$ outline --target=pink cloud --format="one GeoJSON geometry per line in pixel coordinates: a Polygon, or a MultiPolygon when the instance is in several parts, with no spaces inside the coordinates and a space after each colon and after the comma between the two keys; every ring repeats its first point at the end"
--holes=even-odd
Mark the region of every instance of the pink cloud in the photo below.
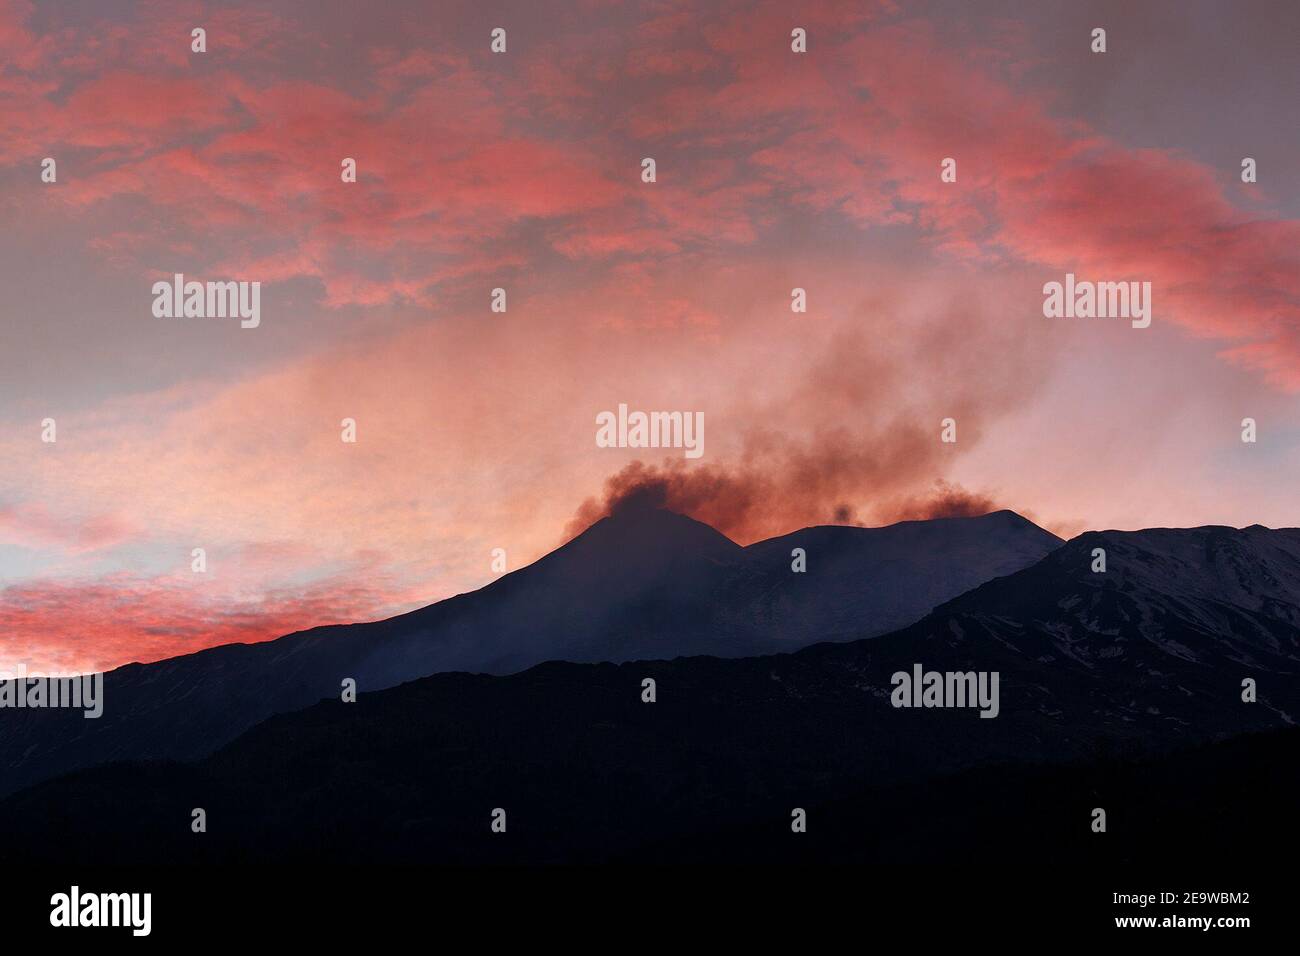
{"type": "MultiPolygon", "coordinates": [[[[220,263],[232,272],[277,262],[268,278],[329,275],[326,306],[424,301],[439,275],[399,260],[386,278],[366,275],[353,250],[389,256],[399,245],[438,259],[449,275],[464,274],[505,246],[524,244],[520,230],[527,220],[548,221],[547,240],[564,256],[595,259],[681,254],[702,243],[756,244],[786,203],[847,217],[862,228],[911,223],[940,255],[989,263],[1009,256],[1057,271],[1077,267],[1152,278],[1166,320],[1197,334],[1225,339],[1225,356],[1257,369],[1279,388],[1300,389],[1295,222],[1258,220],[1238,212],[1206,169],[1170,154],[1125,149],[1076,122],[1055,117],[1044,94],[1024,89],[1014,52],[979,57],[944,45],[931,24],[883,3],[852,12],[828,3],[800,11],[817,57],[789,54],[790,13],[776,3],[734,3],[705,15],[672,6],[651,12],[619,42],[596,43],[603,26],[559,40],[575,54],[562,72],[528,50],[518,54],[530,83],[503,85],[473,58],[442,42],[425,49],[364,51],[372,81],[344,90],[323,75],[313,80],[239,74],[233,66],[306,29],[251,10],[225,9],[213,21],[224,50],[201,75],[164,57],[151,71],[113,44],[98,51],[100,70],[56,103],[50,89],[28,88],[22,98],[39,120],[11,120],[13,138],[30,140],[38,124],[47,149],[98,148],[103,158],[68,177],[59,195],[77,205],[135,196],[165,209],[172,228],[229,230],[236,251],[220,263]],[[637,179],[641,154],[658,153],[661,181],[648,188],[637,179]],[[281,253],[243,249],[236,233],[254,228],[281,253]],[[541,138],[530,119],[538,115],[563,118],[564,132],[541,138]],[[342,156],[358,159],[359,182],[345,188],[337,179],[342,156]],[[959,183],[940,183],[937,162],[950,154],[959,161],[959,183]],[[613,115],[600,89],[619,78],[624,101],[613,115]],[[314,241],[317,253],[306,258],[291,249],[314,241]]],[[[21,74],[45,76],[74,38],[62,32],[38,39],[24,26],[32,8],[10,4],[0,41],[30,53],[16,58],[21,74]]],[[[173,36],[204,9],[151,20],[143,44],[185,49],[173,36]]],[[[1028,42],[1008,27],[1005,44],[1028,42]]]]}
{"type": "Polygon", "coordinates": [[[350,574],[300,587],[271,588],[252,597],[239,598],[223,591],[207,596],[199,584],[170,579],[140,579],[118,574],[91,581],[43,581],[13,585],[0,589],[0,632],[6,636],[0,647],[0,665],[8,666],[27,661],[29,669],[103,671],[133,661],[149,662],[221,644],[260,642],[313,626],[358,621],[392,601],[381,583],[350,574]]]}
{"type": "Polygon", "coordinates": [[[119,516],[108,514],[81,516],[52,512],[45,504],[34,502],[17,505],[0,505],[0,541],[26,546],[56,547],[73,554],[84,554],[107,548],[129,539],[137,530],[119,516]]]}
{"type": "MultiPolygon", "coordinates": [[[[788,4],[587,4],[560,17],[546,43],[517,42],[504,62],[413,14],[410,34],[354,43],[330,19],[303,23],[228,5],[150,6],[128,24],[85,23],[12,1],[0,5],[0,162],[20,171],[3,199],[7,216],[63,233],[141,283],[179,271],[279,283],[313,279],[312,299],[291,317],[313,332],[314,310],[353,307],[362,320],[343,337],[299,335],[299,351],[209,382],[185,382],[75,410],[56,454],[32,463],[27,432],[0,435],[4,494],[25,504],[0,511],[0,536],[81,556],[119,543],[195,541],[229,553],[222,587],[200,596],[192,581],[124,574],[82,582],[25,582],[0,596],[0,626],[22,636],[16,652],[81,655],[121,661],[355,617],[484,583],[489,549],[508,546],[513,567],[549,549],[583,497],[598,495],[607,477],[657,467],[685,505],[753,537],[847,514],[867,520],[981,506],[997,497],[986,482],[937,485],[997,424],[1036,397],[1066,336],[1037,335],[1040,283],[1068,271],[1153,281],[1158,327],[1212,340],[1226,359],[1282,389],[1300,390],[1298,223],[1245,212],[1218,172],[1167,150],[1133,150],[1060,113],[1048,90],[1028,86],[1036,53],[1013,26],[976,50],[895,4],[810,4],[797,11],[813,53],[790,54],[788,4]],[[711,456],[697,476],[592,445],[591,416],[623,400],[707,411],[711,456]],[[355,550],[388,556],[394,577],[354,586],[328,569],[355,550]],[[211,53],[198,60],[187,51],[190,25],[208,24],[211,53]],[[33,189],[42,156],[60,157],[59,185],[33,189]],[[486,291],[510,284],[510,314],[488,317],[486,291]],[[938,420],[960,418],[961,447],[936,445],[938,420]],[[791,287],[810,289],[810,314],[789,313],[791,287]],[[358,446],[338,442],[342,416],[361,422],[358,446]],[[957,158],[958,183],[940,183],[939,161],[957,158]],[[339,182],[342,157],[358,160],[358,183],[339,182]],[[639,181],[643,156],[657,158],[659,182],[639,181]]],[[[1044,426],[1029,444],[1016,434],[998,446],[1050,458],[1066,441],[1044,426]]]]}

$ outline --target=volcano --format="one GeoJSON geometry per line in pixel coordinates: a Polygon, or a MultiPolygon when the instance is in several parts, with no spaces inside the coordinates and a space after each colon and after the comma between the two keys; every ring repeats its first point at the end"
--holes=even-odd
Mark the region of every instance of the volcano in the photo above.
{"type": "Polygon", "coordinates": [[[1060,546],[1060,539],[1009,511],[978,517],[906,522],[881,528],[816,527],[744,548],[703,523],[661,508],[641,505],[620,508],[545,557],[482,588],[393,618],[371,623],[318,627],[264,643],[226,645],[155,663],[127,665],[104,675],[104,716],[91,721],[69,711],[13,711],[0,724],[0,792],[8,792],[58,773],[122,759],[198,759],[264,719],[340,695],[343,680],[352,679],[363,694],[444,671],[506,675],[546,661],[609,662],[705,655],[729,658],[796,650],[814,642],[877,636],[914,622],[939,603],[998,576],[1025,568],[1060,546]],[[803,548],[808,571],[792,571],[792,551],[803,548]]]}
{"type": "MultiPolygon", "coordinates": [[[[1294,849],[1293,799],[1300,706],[1300,530],[1253,527],[1090,532],[1063,544],[1032,565],[971,589],[890,635],[748,657],[697,656],[615,663],[547,662],[510,675],[440,673],[343,702],[335,698],[265,720],[208,757],[183,763],[123,763],[86,770],[22,791],[0,805],[4,859],[31,862],[56,852],[66,861],[332,861],[425,863],[787,860],[890,863],[902,858],[955,864],[991,858],[1031,865],[1048,853],[1056,864],[1236,860],[1244,846],[1294,849]],[[1000,706],[991,720],[962,707],[900,707],[890,696],[896,674],[919,671],[998,675],[1000,706]],[[195,804],[222,823],[195,841],[186,827],[195,804]],[[791,808],[806,811],[808,841],[791,843],[791,808]],[[1107,810],[1113,831],[1100,838],[1088,826],[1094,808],[1107,810]],[[509,837],[489,831],[489,813],[509,813],[509,837]],[[1093,571],[1098,549],[1106,552],[1106,572],[1093,571]]],[[[646,514],[600,524],[533,569],[477,593],[537,597],[571,559],[589,576],[583,586],[633,581],[628,591],[604,591],[611,600],[658,594],[671,619],[756,588],[727,591],[739,579],[771,587],[762,558],[680,515],[646,514]],[[631,533],[645,545],[623,576],[603,563],[631,533]],[[678,566],[697,589],[664,597],[658,589],[681,579],[678,566]]],[[[873,537],[849,529],[809,529],[809,579],[828,540],[873,537]]],[[[1017,529],[1018,519],[1002,514],[952,527],[1017,529]]],[[[925,526],[888,532],[910,538],[943,530],[925,526]]],[[[785,541],[765,547],[786,559],[785,541]]],[[[849,549],[845,576],[860,566],[849,549]]]]}

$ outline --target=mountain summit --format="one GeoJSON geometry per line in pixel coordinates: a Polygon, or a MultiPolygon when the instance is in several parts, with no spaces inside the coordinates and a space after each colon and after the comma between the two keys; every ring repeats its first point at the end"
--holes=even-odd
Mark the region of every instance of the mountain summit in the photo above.
{"type": "MultiPolygon", "coordinates": [[[[191,764],[102,766],[52,781],[0,802],[1,861],[346,861],[420,863],[779,860],[966,863],[977,858],[1039,868],[1045,855],[1070,864],[1237,860],[1244,845],[1293,846],[1300,703],[1300,530],[1197,528],[1082,534],[1031,566],[967,591],[901,630],[872,639],[819,644],[791,653],[725,659],[699,656],[618,664],[550,662],[504,677],[445,672],[367,695],[361,706],[330,700],[264,721],[209,757],[191,764]],[[942,701],[896,706],[894,680],[920,671],[998,676],[995,720],[972,706],[942,701]],[[193,841],[183,826],[197,791],[222,826],[193,841]],[[509,806],[511,839],[490,834],[487,813],[509,806]],[[1089,827],[1093,807],[1106,809],[1112,829],[1102,838],[1089,827]],[[809,830],[792,838],[791,807],[806,809],[809,830]],[[646,676],[659,688],[654,707],[641,701],[646,676]],[[1093,570],[1095,549],[1106,550],[1106,571],[1093,570]]],[[[736,551],[676,517],[642,516],[673,542],[682,530],[741,563],[698,558],[689,575],[717,566],[714,626],[748,623],[758,609],[790,634],[799,613],[816,616],[818,587],[800,597],[785,576],[838,588],[831,567],[847,581],[871,566],[889,589],[888,562],[858,553],[859,541],[916,562],[916,540],[953,544],[1019,523],[1006,514],[878,529],[814,528],[787,537],[809,547],[807,572],[788,571],[788,539],[736,551]]],[[[629,613],[625,639],[668,641],[667,625],[687,627],[697,598],[647,596],[634,615],[672,619],[638,632],[629,613]]],[[[629,533],[615,519],[552,557],[586,562],[629,533]]],[[[512,588],[509,577],[478,594],[512,588]]]]}
{"type": "Polygon", "coordinates": [[[813,642],[877,636],[917,620],[937,604],[995,577],[1027,567],[1061,545],[1058,538],[1009,513],[896,524],[885,528],[821,527],[742,547],[702,522],[641,502],[618,509],[552,553],[481,588],[384,621],[314,628],[261,644],[223,646],[164,661],[122,667],[105,676],[105,716],[91,722],[62,711],[19,711],[0,721],[0,792],[64,771],[120,758],[199,758],[265,718],[339,695],[342,680],[353,678],[362,694],[447,670],[508,675],[545,661],[609,662],[697,655],[732,657],[796,650],[813,642]],[[794,549],[802,549],[806,570],[794,571],[794,549]]]}

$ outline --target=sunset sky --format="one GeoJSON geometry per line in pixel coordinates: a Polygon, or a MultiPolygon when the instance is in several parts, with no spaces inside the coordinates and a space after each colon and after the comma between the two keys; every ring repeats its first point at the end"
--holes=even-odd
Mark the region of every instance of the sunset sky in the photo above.
{"type": "Polygon", "coordinates": [[[52,3],[0,2],[0,667],[93,669],[407,610],[492,581],[491,550],[504,547],[512,571],[551,550],[605,510],[606,495],[651,479],[668,501],[744,543],[816,523],[882,524],[905,518],[1012,508],[1066,537],[1090,528],[1300,523],[1300,11],[1294,2],[696,2],[52,3]],[[1116,319],[1045,319],[1042,286],[1069,271],[1084,279],[1151,281],[1155,319],[1147,330],[1116,319]],[[596,414],[618,407],[704,412],[705,455],[596,447],[596,414]],[[154,317],[152,284],[177,272],[189,279],[261,281],[261,327],[242,330],[237,319],[154,317]],[[808,30],[808,53],[790,51],[792,28],[808,30]],[[807,289],[808,313],[790,311],[792,288],[807,289]],[[958,182],[940,182],[942,158],[957,159],[958,182]],[[939,442],[944,417],[957,419],[958,442],[939,442]],[[1092,28],[1107,29],[1107,53],[1090,52],[1092,28]],[[492,288],[507,289],[508,312],[489,310],[492,288]],[[1258,161],[1258,183],[1241,182],[1242,158],[1258,161]],[[1258,442],[1241,442],[1242,418],[1258,420],[1258,442]],[[357,159],[357,183],[340,181],[342,158],[357,159]],[[207,30],[207,53],[191,53],[192,28],[207,30]],[[207,549],[208,573],[191,572],[193,548],[207,549]],[[340,441],[341,419],[357,420],[357,443],[340,441]],[[507,53],[488,49],[496,26],[507,29],[507,53]],[[43,158],[57,160],[57,183],[41,182],[43,158]],[[656,160],[657,182],[641,182],[642,158],[656,160]],[[57,442],[41,442],[45,418],[57,421],[57,442]]]}

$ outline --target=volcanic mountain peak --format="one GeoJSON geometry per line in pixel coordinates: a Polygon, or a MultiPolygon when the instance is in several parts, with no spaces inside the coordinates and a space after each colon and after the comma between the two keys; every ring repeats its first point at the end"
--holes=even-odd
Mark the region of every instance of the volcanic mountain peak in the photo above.
{"type": "Polygon", "coordinates": [[[741,550],[740,546],[709,525],[668,509],[647,505],[628,505],[600,519],[572,540],[566,548],[576,547],[596,552],[609,548],[616,559],[634,550],[662,553],[680,550],[691,551],[705,555],[733,556],[741,550]]]}
{"type": "Polygon", "coordinates": [[[853,551],[858,559],[877,562],[902,560],[919,563],[932,559],[935,552],[962,552],[964,562],[979,568],[980,580],[971,582],[972,587],[992,577],[1018,570],[1040,559],[1063,543],[1062,539],[1012,511],[1004,510],[983,515],[902,521],[879,527],[864,527],[840,525],[817,525],[750,545],[749,551],[765,552],[797,546],[819,549],[823,555],[845,549],[853,551]]]}
{"type": "Polygon", "coordinates": [[[1061,544],[1057,538],[1011,515],[913,522],[877,529],[822,527],[743,548],[706,524],[643,501],[629,501],[557,550],[478,589],[384,621],[309,629],[271,642],[209,649],[183,658],[120,669],[106,676],[105,694],[116,703],[94,727],[70,726],[57,715],[30,711],[0,728],[0,792],[63,771],[113,758],[190,758],[203,755],[265,717],[338,696],[341,679],[351,678],[367,693],[442,671],[513,674],[544,661],[613,662],[705,655],[730,658],[796,650],[811,643],[881,635],[916,621],[937,605],[993,577],[1025,569],[1061,544]],[[806,566],[791,559],[794,546],[805,548],[806,566]]]}
{"type": "Polygon", "coordinates": [[[1223,525],[1192,528],[1085,532],[1020,573],[992,580],[936,608],[934,619],[966,615],[1005,631],[1001,622],[1014,622],[1030,630],[1046,628],[1057,640],[1068,634],[1074,656],[1103,655],[1121,661],[1118,638],[1149,640],[1168,651],[1219,664],[1225,659],[1260,660],[1266,655],[1295,656],[1300,628],[1300,529],[1234,529],[1223,525]]]}
{"type": "Polygon", "coordinates": [[[1253,595],[1300,604],[1300,529],[1268,529],[1257,525],[1239,529],[1214,525],[1183,529],[1155,528],[1136,531],[1099,531],[1082,533],[1051,559],[1076,578],[1081,571],[1097,575],[1097,584],[1115,583],[1129,588],[1139,583],[1157,593],[1192,593],[1202,598],[1235,601],[1253,595]],[[1105,551],[1106,565],[1105,577],[1091,570],[1095,550],[1105,551]]]}

